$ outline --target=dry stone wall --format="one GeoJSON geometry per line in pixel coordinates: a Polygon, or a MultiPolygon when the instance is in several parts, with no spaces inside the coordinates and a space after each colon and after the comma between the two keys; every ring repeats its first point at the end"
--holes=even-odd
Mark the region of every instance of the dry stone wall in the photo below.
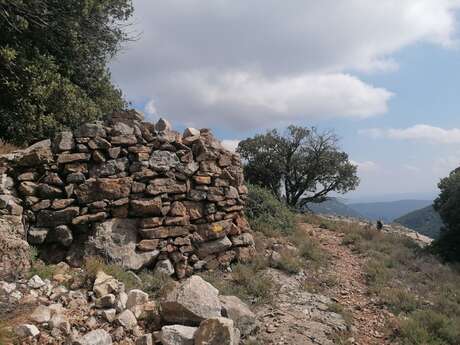
{"type": "Polygon", "coordinates": [[[172,130],[170,124],[161,118],[156,124],[144,121],[142,115],[134,110],[111,114],[104,122],[86,123],[74,132],[62,132],[54,139],[40,142],[23,151],[2,157],[2,179],[9,182],[8,194],[2,193],[0,205],[3,213],[16,213],[22,216],[28,243],[38,247],[43,257],[50,261],[66,260],[72,265],[78,266],[86,256],[96,255],[133,270],[149,267],[181,278],[207,267],[227,266],[234,260],[248,261],[254,253],[254,242],[243,214],[244,202],[247,195],[239,156],[225,149],[209,130],[188,128],[181,134],[172,130]]]}

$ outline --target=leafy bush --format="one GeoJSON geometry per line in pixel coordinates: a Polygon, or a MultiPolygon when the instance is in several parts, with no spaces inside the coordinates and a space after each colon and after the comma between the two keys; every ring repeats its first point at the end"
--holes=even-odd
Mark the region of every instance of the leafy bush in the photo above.
{"type": "Polygon", "coordinates": [[[222,295],[234,295],[250,304],[258,304],[267,302],[271,300],[275,291],[275,283],[271,277],[263,272],[268,266],[268,260],[261,256],[257,256],[251,263],[247,264],[238,263],[232,267],[232,273],[228,274],[219,270],[203,272],[200,275],[207,281],[218,289],[222,295]]]}
{"type": "Polygon", "coordinates": [[[418,310],[411,314],[410,317],[402,321],[400,325],[400,330],[401,336],[405,345],[430,345],[453,344],[460,344],[460,329],[458,326],[460,323],[460,319],[459,315],[451,317],[431,310],[418,310]]]}
{"type": "Polygon", "coordinates": [[[300,272],[304,266],[304,262],[303,261],[298,255],[298,254],[290,250],[285,250],[280,252],[280,259],[278,260],[275,267],[290,274],[296,274],[300,272]]]}
{"type": "Polygon", "coordinates": [[[458,249],[460,246],[460,167],[450,172],[449,176],[441,180],[438,186],[441,192],[438,197],[434,202],[434,208],[440,215],[445,227],[441,229],[441,235],[433,244],[432,249],[439,254],[445,259],[449,261],[460,261],[460,252],[458,249]]]}
{"type": "Polygon", "coordinates": [[[289,240],[295,245],[298,250],[298,255],[304,259],[310,261],[316,265],[319,265],[324,263],[327,256],[325,252],[321,248],[319,244],[316,239],[312,238],[308,233],[298,226],[295,230],[291,236],[289,236],[289,240]]]}
{"type": "Polygon", "coordinates": [[[120,91],[110,81],[109,61],[129,38],[126,29],[126,22],[132,14],[133,9],[131,0],[83,0],[65,1],[43,0],[37,1],[9,0],[0,2],[0,76],[0,134],[2,138],[15,143],[29,143],[52,135],[63,128],[73,128],[82,122],[95,119],[107,113],[124,108],[125,104],[120,91]]]}
{"type": "Polygon", "coordinates": [[[292,234],[295,228],[295,215],[285,204],[281,202],[268,190],[256,185],[248,185],[249,191],[248,199],[246,203],[246,215],[253,230],[261,232],[268,236],[274,236],[278,234],[284,234],[282,235],[292,234]]]}

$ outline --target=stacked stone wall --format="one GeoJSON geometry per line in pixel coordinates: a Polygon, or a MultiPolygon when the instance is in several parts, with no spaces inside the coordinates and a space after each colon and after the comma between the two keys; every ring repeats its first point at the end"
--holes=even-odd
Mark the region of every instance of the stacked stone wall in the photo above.
{"type": "Polygon", "coordinates": [[[142,114],[135,111],[112,113],[104,122],[86,123],[73,132],[67,131],[60,133],[52,140],[42,141],[22,151],[3,157],[2,179],[9,182],[8,195],[3,192],[1,205],[3,213],[22,213],[28,243],[39,248],[41,256],[51,262],[65,260],[75,266],[81,265],[84,258],[95,255],[133,270],[152,268],[181,278],[208,267],[228,266],[234,260],[248,261],[254,253],[254,243],[243,210],[247,194],[239,156],[225,149],[209,130],[188,128],[181,134],[172,130],[170,124],[161,118],[156,124],[144,121],[142,114]]]}

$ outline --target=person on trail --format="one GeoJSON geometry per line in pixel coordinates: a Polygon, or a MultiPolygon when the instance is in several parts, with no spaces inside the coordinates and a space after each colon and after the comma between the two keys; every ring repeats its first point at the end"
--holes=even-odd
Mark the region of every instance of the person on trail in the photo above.
{"type": "Polygon", "coordinates": [[[381,220],[378,220],[377,223],[376,228],[377,226],[377,230],[381,231],[383,228],[383,224],[381,220]]]}

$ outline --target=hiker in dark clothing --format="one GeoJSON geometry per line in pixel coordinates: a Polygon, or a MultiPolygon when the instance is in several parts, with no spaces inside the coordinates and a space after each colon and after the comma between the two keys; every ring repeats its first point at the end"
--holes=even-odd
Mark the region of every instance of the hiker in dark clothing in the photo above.
{"type": "Polygon", "coordinates": [[[383,229],[383,224],[381,220],[378,220],[377,223],[377,230],[379,230],[379,231],[383,229]]]}

